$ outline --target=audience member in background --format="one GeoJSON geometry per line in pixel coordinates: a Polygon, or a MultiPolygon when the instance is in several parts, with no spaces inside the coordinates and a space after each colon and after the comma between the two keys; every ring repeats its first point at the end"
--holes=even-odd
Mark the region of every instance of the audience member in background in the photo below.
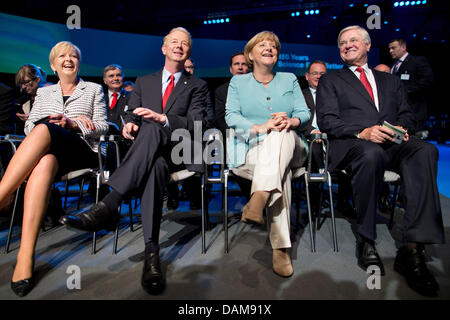
{"type": "Polygon", "coordinates": [[[380,64],[378,65],[374,68],[374,69],[378,71],[384,72],[391,73],[391,68],[388,66],[384,64],[380,64]]]}
{"type": "Polygon", "coordinates": [[[330,169],[346,170],[351,177],[357,217],[355,228],[357,241],[357,264],[365,271],[372,265],[378,266],[380,273],[384,276],[384,267],[375,247],[377,203],[379,198],[385,170],[387,169],[400,173],[405,199],[405,209],[402,230],[402,244],[397,253],[394,263],[394,270],[403,275],[411,288],[425,295],[436,295],[439,287],[434,277],[427,268],[423,245],[445,243],[445,238],[437,182],[437,169],[438,151],[435,146],[406,133],[401,143],[395,143],[393,138],[394,130],[381,125],[385,120],[397,128],[408,130],[416,126],[415,118],[408,103],[403,86],[400,79],[387,73],[370,69],[367,63],[371,42],[368,32],[359,26],[348,26],[339,33],[338,42],[341,57],[345,65],[343,69],[322,76],[317,93],[317,108],[318,124],[321,130],[327,134],[330,141],[329,164],[330,169]]]}
{"type": "MultiPolygon", "coordinates": [[[[91,232],[103,229],[114,230],[120,218],[117,209],[125,198],[136,190],[142,191],[141,211],[145,248],[144,265],[141,280],[141,284],[144,290],[151,294],[161,293],[165,287],[165,277],[161,268],[159,254],[159,238],[163,199],[162,193],[170,178],[169,169],[177,169],[171,158],[171,149],[177,142],[171,142],[172,132],[178,129],[188,130],[193,137],[194,121],[204,122],[208,87],[206,82],[193,76],[185,71],[184,64],[191,54],[192,42],[191,36],[186,29],[180,27],[172,29],[165,37],[161,50],[165,57],[164,67],[157,72],[137,79],[135,87],[130,96],[126,122],[122,132],[123,136],[134,141],[120,166],[109,179],[108,184],[113,190],[88,211],[70,216],[64,216],[60,221],[68,226],[91,232]]],[[[195,163],[190,159],[182,163],[187,169],[198,172],[203,170],[203,165],[195,163]]]]}
{"type": "Polygon", "coordinates": [[[46,74],[40,67],[33,64],[23,64],[19,69],[15,77],[15,81],[16,85],[20,87],[20,90],[22,94],[16,101],[17,110],[16,111],[16,115],[20,121],[16,121],[16,134],[24,134],[24,124],[27,119],[32,108],[35,97],[38,89],[47,85],[46,74]]]}
{"type": "Polygon", "coordinates": [[[277,36],[273,32],[263,31],[254,36],[245,46],[244,52],[248,67],[253,65],[253,72],[245,75],[235,76],[230,81],[226,103],[226,124],[235,130],[237,139],[227,139],[228,149],[228,165],[247,171],[253,176],[250,201],[244,206],[241,220],[245,223],[264,225],[263,211],[266,207],[270,242],[273,249],[273,271],[279,276],[288,277],[294,274],[289,251],[291,245],[290,230],[291,182],[292,173],[291,168],[301,167],[307,158],[305,143],[295,130],[309,121],[310,113],[303,96],[296,76],[291,73],[276,72],[273,70],[278,60],[281,45],[277,36]]]}
{"type": "Polygon", "coordinates": [[[399,77],[406,88],[407,93],[408,103],[411,107],[417,119],[416,135],[420,137],[425,137],[428,135],[424,123],[427,119],[427,102],[429,91],[431,88],[434,80],[434,76],[430,65],[425,57],[417,56],[413,56],[407,52],[407,45],[405,40],[399,38],[392,40],[389,44],[389,51],[394,62],[391,71],[391,73],[399,77]]]}
{"type": "Polygon", "coordinates": [[[134,88],[135,85],[134,84],[132,81],[124,81],[123,84],[123,89],[128,92],[132,92],[134,88]]]}
{"type": "MultiPolygon", "coordinates": [[[[228,127],[225,120],[226,98],[227,100],[228,89],[230,81],[229,80],[215,89],[215,103],[214,107],[215,111],[215,127],[221,132],[223,140],[223,161],[226,162],[226,130],[228,127]]],[[[230,62],[229,71],[232,76],[247,74],[250,71],[245,58],[244,54],[242,51],[235,53],[230,57],[230,62]]],[[[250,198],[251,188],[251,181],[244,179],[240,177],[237,177],[237,182],[240,188],[242,193],[247,199],[247,202],[250,198]]]]}
{"type": "Polygon", "coordinates": [[[114,134],[119,134],[122,130],[122,126],[121,117],[123,118],[126,112],[125,108],[127,105],[129,97],[129,92],[122,88],[124,75],[123,70],[121,66],[116,64],[112,64],[105,67],[103,73],[103,81],[107,88],[105,92],[105,100],[107,107],[107,121],[113,123],[117,126],[116,131],[109,133],[114,134]]]}
{"type": "Polygon", "coordinates": [[[106,133],[107,128],[103,90],[100,85],[89,82],[85,82],[77,76],[79,70],[81,58],[80,50],[70,42],[63,41],[55,45],[50,52],[49,59],[52,70],[59,76],[59,82],[55,85],[39,88],[35,97],[33,107],[25,124],[25,132],[27,136],[20,145],[10,162],[6,171],[0,183],[0,208],[9,196],[27,179],[25,190],[21,241],[11,285],[12,290],[19,296],[25,296],[34,286],[33,270],[34,266],[34,251],[41,223],[47,208],[51,187],[56,176],[60,176],[70,171],[88,167],[94,167],[98,165],[98,147],[96,140],[102,134],[106,133]]]}
{"type": "MultiPolygon", "coordinates": [[[[229,81],[228,81],[216,88],[215,93],[215,124],[216,128],[220,130],[225,141],[227,125],[225,119],[225,110],[227,94],[228,94],[229,81]]],[[[247,65],[243,52],[237,52],[230,57],[230,65],[229,70],[232,76],[245,74],[250,71],[247,65]]]]}

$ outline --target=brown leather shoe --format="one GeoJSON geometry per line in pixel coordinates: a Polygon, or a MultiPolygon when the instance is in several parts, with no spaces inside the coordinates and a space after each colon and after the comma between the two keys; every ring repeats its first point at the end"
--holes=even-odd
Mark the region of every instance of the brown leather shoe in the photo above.
{"type": "Polygon", "coordinates": [[[273,249],[273,271],[278,275],[282,277],[287,277],[285,278],[292,276],[293,272],[293,269],[290,256],[288,251],[285,247],[281,249],[273,249]]]}
{"type": "Polygon", "coordinates": [[[265,191],[257,191],[253,193],[253,194],[249,202],[244,206],[242,214],[241,221],[245,223],[252,224],[264,225],[263,211],[267,203],[270,193],[265,191]]]}

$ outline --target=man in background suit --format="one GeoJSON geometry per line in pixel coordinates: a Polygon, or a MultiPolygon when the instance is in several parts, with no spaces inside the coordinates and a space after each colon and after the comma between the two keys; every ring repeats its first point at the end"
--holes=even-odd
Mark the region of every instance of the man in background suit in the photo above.
{"type": "MultiPolygon", "coordinates": [[[[228,127],[225,121],[225,108],[229,84],[228,80],[227,82],[219,86],[215,91],[215,106],[214,104],[215,112],[215,124],[216,128],[220,130],[224,139],[225,139],[226,130],[228,127]]],[[[229,70],[232,76],[245,74],[250,71],[247,65],[243,52],[237,52],[230,57],[230,65],[229,70]]]]}
{"type": "Polygon", "coordinates": [[[405,40],[399,38],[392,40],[389,44],[389,52],[394,60],[394,64],[391,70],[391,73],[399,77],[406,88],[408,98],[408,102],[415,114],[418,123],[416,129],[417,135],[421,136],[425,130],[424,122],[427,120],[427,95],[433,83],[434,77],[431,67],[425,57],[413,56],[408,53],[405,40]]]}
{"type": "MultiPolygon", "coordinates": [[[[165,67],[157,72],[137,79],[134,89],[130,96],[126,124],[121,132],[125,138],[133,140],[134,142],[121,164],[111,177],[108,183],[112,190],[103,200],[86,212],[64,217],[61,222],[69,226],[90,232],[105,229],[114,230],[118,222],[117,208],[121,205],[122,200],[134,190],[143,190],[141,208],[145,248],[145,257],[141,285],[150,294],[161,293],[165,286],[165,278],[160,266],[159,251],[159,234],[162,211],[162,192],[169,179],[169,167],[173,166],[171,155],[171,133],[177,129],[186,129],[193,137],[194,122],[199,121],[204,124],[207,92],[208,88],[206,82],[191,75],[184,70],[184,64],[191,54],[192,39],[186,28],[173,28],[165,38],[161,49],[165,57],[165,67]]],[[[187,169],[195,171],[202,168],[202,164],[190,163],[185,163],[187,169]]]]}
{"type": "Polygon", "coordinates": [[[371,46],[370,37],[366,30],[358,26],[350,26],[342,30],[337,38],[341,57],[345,64],[344,68],[332,73],[328,73],[321,77],[317,92],[317,112],[319,128],[328,135],[330,140],[329,159],[330,169],[345,169],[351,176],[357,217],[356,228],[358,265],[365,271],[370,265],[376,265],[384,275],[384,267],[375,247],[376,231],[376,209],[385,170],[389,169],[399,173],[404,191],[406,208],[403,221],[403,238],[394,263],[394,269],[405,277],[410,287],[422,294],[436,296],[439,287],[434,277],[425,266],[424,245],[445,242],[439,195],[437,188],[437,168],[438,152],[436,147],[406,133],[402,142],[398,144],[393,142],[393,130],[381,125],[386,121],[399,128],[410,129],[415,128],[415,120],[408,104],[400,79],[389,74],[370,69],[367,64],[367,55],[371,46]]]}
{"type": "Polygon", "coordinates": [[[129,97],[129,92],[123,89],[123,79],[125,76],[123,70],[121,66],[116,64],[112,64],[105,67],[103,73],[103,81],[107,88],[105,91],[105,99],[107,107],[107,121],[114,123],[117,127],[117,132],[109,132],[115,134],[120,134],[122,127],[122,123],[120,117],[125,117],[126,110],[125,109],[127,105],[129,97]]]}

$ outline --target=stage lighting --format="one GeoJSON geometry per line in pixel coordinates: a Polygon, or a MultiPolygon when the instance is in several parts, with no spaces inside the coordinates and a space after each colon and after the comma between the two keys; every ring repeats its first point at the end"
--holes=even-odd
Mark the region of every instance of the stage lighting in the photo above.
{"type": "Polygon", "coordinates": [[[388,24],[388,21],[384,21],[384,24],[388,24]]]}
{"type": "Polygon", "coordinates": [[[309,15],[309,11],[307,9],[305,12],[305,15],[309,15]]]}
{"type": "Polygon", "coordinates": [[[415,37],[418,35],[414,34],[411,36],[415,37]]]}
{"type": "Polygon", "coordinates": [[[291,14],[291,17],[294,17],[295,15],[295,13],[293,11],[291,14]]]}
{"type": "Polygon", "coordinates": [[[215,24],[216,22],[215,18],[214,20],[213,18],[212,23],[215,24]]]}
{"type": "Polygon", "coordinates": [[[399,3],[397,2],[395,2],[394,5],[394,7],[398,7],[399,3]]]}
{"type": "Polygon", "coordinates": [[[399,29],[398,27],[395,31],[397,32],[401,30],[399,29]]]}
{"type": "Polygon", "coordinates": [[[404,1],[401,1],[399,4],[399,6],[402,6],[400,7],[404,6],[404,1]]]}
{"type": "Polygon", "coordinates": [[[309,34],[308,33],[307,38],[310,38],[312,36],[309,34]]]}
{"type": "Polygon", "coordinates": [[[300,14],[301,13],[297,11],[295,14],[297,15],[295,16],[299,16],[300,14]]]}
{"type": "Polygon", "coordinates": [[[314,10],[310,10],[310,15],[313,15],[314,14],[314,10]]]}
{"type": "Polygon", "coordinates": [[[315,14],[319,14],[320,13],[319,9],[316,9],[315,12],[315,14]]]}
{"type": "Polygon", "coordinates": [[[368,4],[364,4],[364,7],[368,7],[368,4]]]}
{"type": "Polygon", "coordinates": [[[354,7],[354,4],[353,3],[348,6],[350,7],[354,7]]]}
{"type": "Polygon", "coordinates": [[[409,6],[410,2],[408,1],[406,1],[405,4],[405,6],[409,6]]]}
{"type": "Polygon", "coordinates": [[[417,3],[415,1],[411,1],[411,5],[415,5],[417,3]]]}
{"type": "Polygon", "coordinates": [[[335,20],[336,18],[337,20],[337,16],[336,16],[331,17],[335,20]]]}
{"type": "Polygon", "coordinates": [[[422,4],[426,4],[427,2],[428,1],[424,0],[422,2],[422,4]]]}
{"type": "Polygon", "coordinates": [[[203,22],[206,26],[207,22],[205,19],[203,22]]]}
{"type": "Polygon", "coordinates": [[[427,37],[424,37],[423,40],[427,40],[427,37]]]}
{"type": "Polygon", "coordinates": [[[230,21],[229,18],[226,18],[225,21],[226,22],[228,23],[230,21]]]}

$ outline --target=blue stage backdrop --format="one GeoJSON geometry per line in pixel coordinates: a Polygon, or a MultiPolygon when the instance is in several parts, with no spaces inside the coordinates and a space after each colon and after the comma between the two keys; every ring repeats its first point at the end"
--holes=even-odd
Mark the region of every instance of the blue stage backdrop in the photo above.
{"type": "MultiPolygon", "coordinates": [[[[71,41],[79,47],[82,53],[82,63],[80,72],[81,76],[101,76],[104,66],[113,63],[122,65],[127,77],[140,76],[157,71],[163,64],[163,56],[161,52],[162,37],[138,34],[114,32],[85,28],[70,30],[64,25],[0,13],[0,72],[9,73],[16,73],[19,67],[25,63],[34,63],[44,68],[47,72],[51,71],[49,64],[48,57],[50,50],[57,42],[65,40],[71,41]]],[[[246,41],[202,39],[193,38],[193,46],[192,57],[196,65],[196,75],[200,77],[229,77],[229,56],[238,51],[243,51],[246,41]]],[[[283,43],[278,64],[277,70],[282,71],[292,72],[298,75],[304,75],[308,63],[314,60],[324,60],[330,69],[342,68],[342,64],[337,45],[318,45],[283,43]]],[[[379,51],[376,47],[370,51],[369,61],[371,66],[376,66],[379,62],[379,51]]]]}

